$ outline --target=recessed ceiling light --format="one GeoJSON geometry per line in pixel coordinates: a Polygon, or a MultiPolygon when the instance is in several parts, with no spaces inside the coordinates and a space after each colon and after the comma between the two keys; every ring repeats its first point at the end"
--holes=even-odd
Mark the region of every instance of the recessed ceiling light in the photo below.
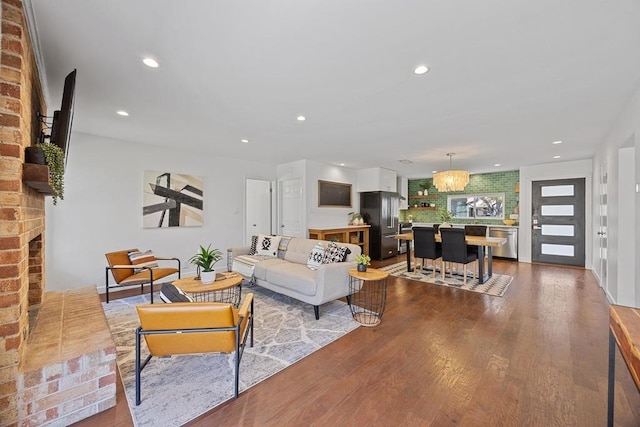
{"type": "Polygon", "coordinates": [[[429,71],[429,67],[425,65],[420,65],[416,67],[415,67],[413,71],[415,75],[421,75],[425,74],[429,71]]]}
{"type": "Polygon", "coordinates": [[[437,173],[437,170],[433,170],[432,172],[433,174],[437,173]]]}
{"type": "Polygon", "coordinates": [[[345,166],[345,163],[341,163],[338,165],[342,166],[345,166]]]}
{"type": "Polygon", "coordinates": [[[306,119],[306,117],[302,115],[298,115],[300,116],[297,116],[297,120],[300,121],[305,121],[306,119]]]}
{"type": "Polygon", "coordinates": [[[553,156],[554,159],[558,159],[562,156],[558,155],[553,156]]]}
{"type": "Polygon", "coordinates": [[[498,167],[502,165],[500,163],[496,163],[495,162],[494,167],[498,167]]]}
{"type": "Polygon", "coordinates": [[[155,68],[159,67],[159,63],[154,59],[150,57],[147,57],[143,59],[143,63],[149,67],[154,68],[155,68]]]}
{"type": "Polygon", "coordinates": [[[553,141],[552,144],[557,145],[562,143],[564,141],[559,140],[557,141],[553,141]]]}
{"type": "Polygon", "coordinates": [[[247,139],[242,139],[241,142],[243,143],[247,143],[250,141],[247,139]]]}
{"type": "Polygon", "coordinates": [[[129,113],[128,112],[123,110],[119,110],[118,112],[117,110],[117,114],[121,116],[129,116],[129,113]]]}

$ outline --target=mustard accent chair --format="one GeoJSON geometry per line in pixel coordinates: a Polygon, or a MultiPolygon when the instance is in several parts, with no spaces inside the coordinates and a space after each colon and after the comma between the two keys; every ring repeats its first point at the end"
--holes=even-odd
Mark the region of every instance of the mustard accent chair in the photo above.
{"type": "Polygon", "coordinates": [[[154,257],[154,261],[177,261],[177,268],[157,267],[149,267],[142,264],[133,266],[129,258],[129,253],[134,252],[139,252],[138,249],[128,249],[105,254],[108,264],[105,271],[106,302],[109,303],[109,289],[124,286],[140,285],[142,295],[144,284],[150,284],[151,303],[153,304],[153,289],[154,281],[176,273],[180,279],[180,260],[176,258],[154,257]],[[117,284],[109,286],[109,275],[110,271],[116,283],[117,284]],[[141,269],[141,272],[136,273],[134,269],[141,269]]]}
{"type": "Polygon", "coordinates": [[[188,303],[154,304],[137,305],[137,310],[141,325],[136,331],[136,406],[141,403],[141,372],[153,356],[160,357],[185,354],[218,352],[227,353],[235,352],[235,383],[234,396],[238,398],[239,386],[239,364],[246,345],[247,338],[250,334],[250,347],[253,347],[253,293],[248,293],[239,309],[228,303],[188,303]],[[141,364],[141,339],[143,335],[150,353],[141,364]]]}

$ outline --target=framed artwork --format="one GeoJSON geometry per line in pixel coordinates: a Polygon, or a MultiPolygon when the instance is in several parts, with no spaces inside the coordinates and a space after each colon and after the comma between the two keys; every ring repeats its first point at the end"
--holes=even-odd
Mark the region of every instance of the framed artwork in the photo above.
{"type": "Polygon", "coordinates": [[[143,228],[185,227],[198,227],[203,225],[203,177],[166,172],[152,171],[145,171],[143,177],[143,228]]]}
{"type": "Polygon", "coordinates": [[[318,207],[331,207],[350,208],[352,207],[351,194],[352,184],[334,182],[319,180],[318,183],[318,207]]]}

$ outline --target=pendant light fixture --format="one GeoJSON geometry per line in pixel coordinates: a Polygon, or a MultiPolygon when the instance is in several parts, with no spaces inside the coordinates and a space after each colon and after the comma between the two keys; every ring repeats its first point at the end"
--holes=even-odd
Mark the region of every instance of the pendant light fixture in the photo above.
{"type": "Polygon", "coordinates": [[[433,183],[439,192],[461,191],[465,188],[469,181],[469,171],[463,170],[451,170],[452,162],[452,158],[455,153],[446,153],[450,160],[450,168],[448,171],[438,172],[433,175],[433,183]]]}

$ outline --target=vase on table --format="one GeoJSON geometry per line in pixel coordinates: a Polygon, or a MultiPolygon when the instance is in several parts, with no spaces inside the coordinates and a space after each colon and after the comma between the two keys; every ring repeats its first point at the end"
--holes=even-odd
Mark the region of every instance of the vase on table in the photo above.
{"type": "Polygon", "coordinates": [[[200,279],[203,285],[204,284],[210,284],[214,282],[215,281],[216,273],[215,271],[202,271],[200,274],[200,279]]]}
{"type": "Polygon", "coordinates": [[[357,271],[360,272],[366,272],[367,270],[367,265],[363,264],[358,264],[357,267],[357,271]]]}

